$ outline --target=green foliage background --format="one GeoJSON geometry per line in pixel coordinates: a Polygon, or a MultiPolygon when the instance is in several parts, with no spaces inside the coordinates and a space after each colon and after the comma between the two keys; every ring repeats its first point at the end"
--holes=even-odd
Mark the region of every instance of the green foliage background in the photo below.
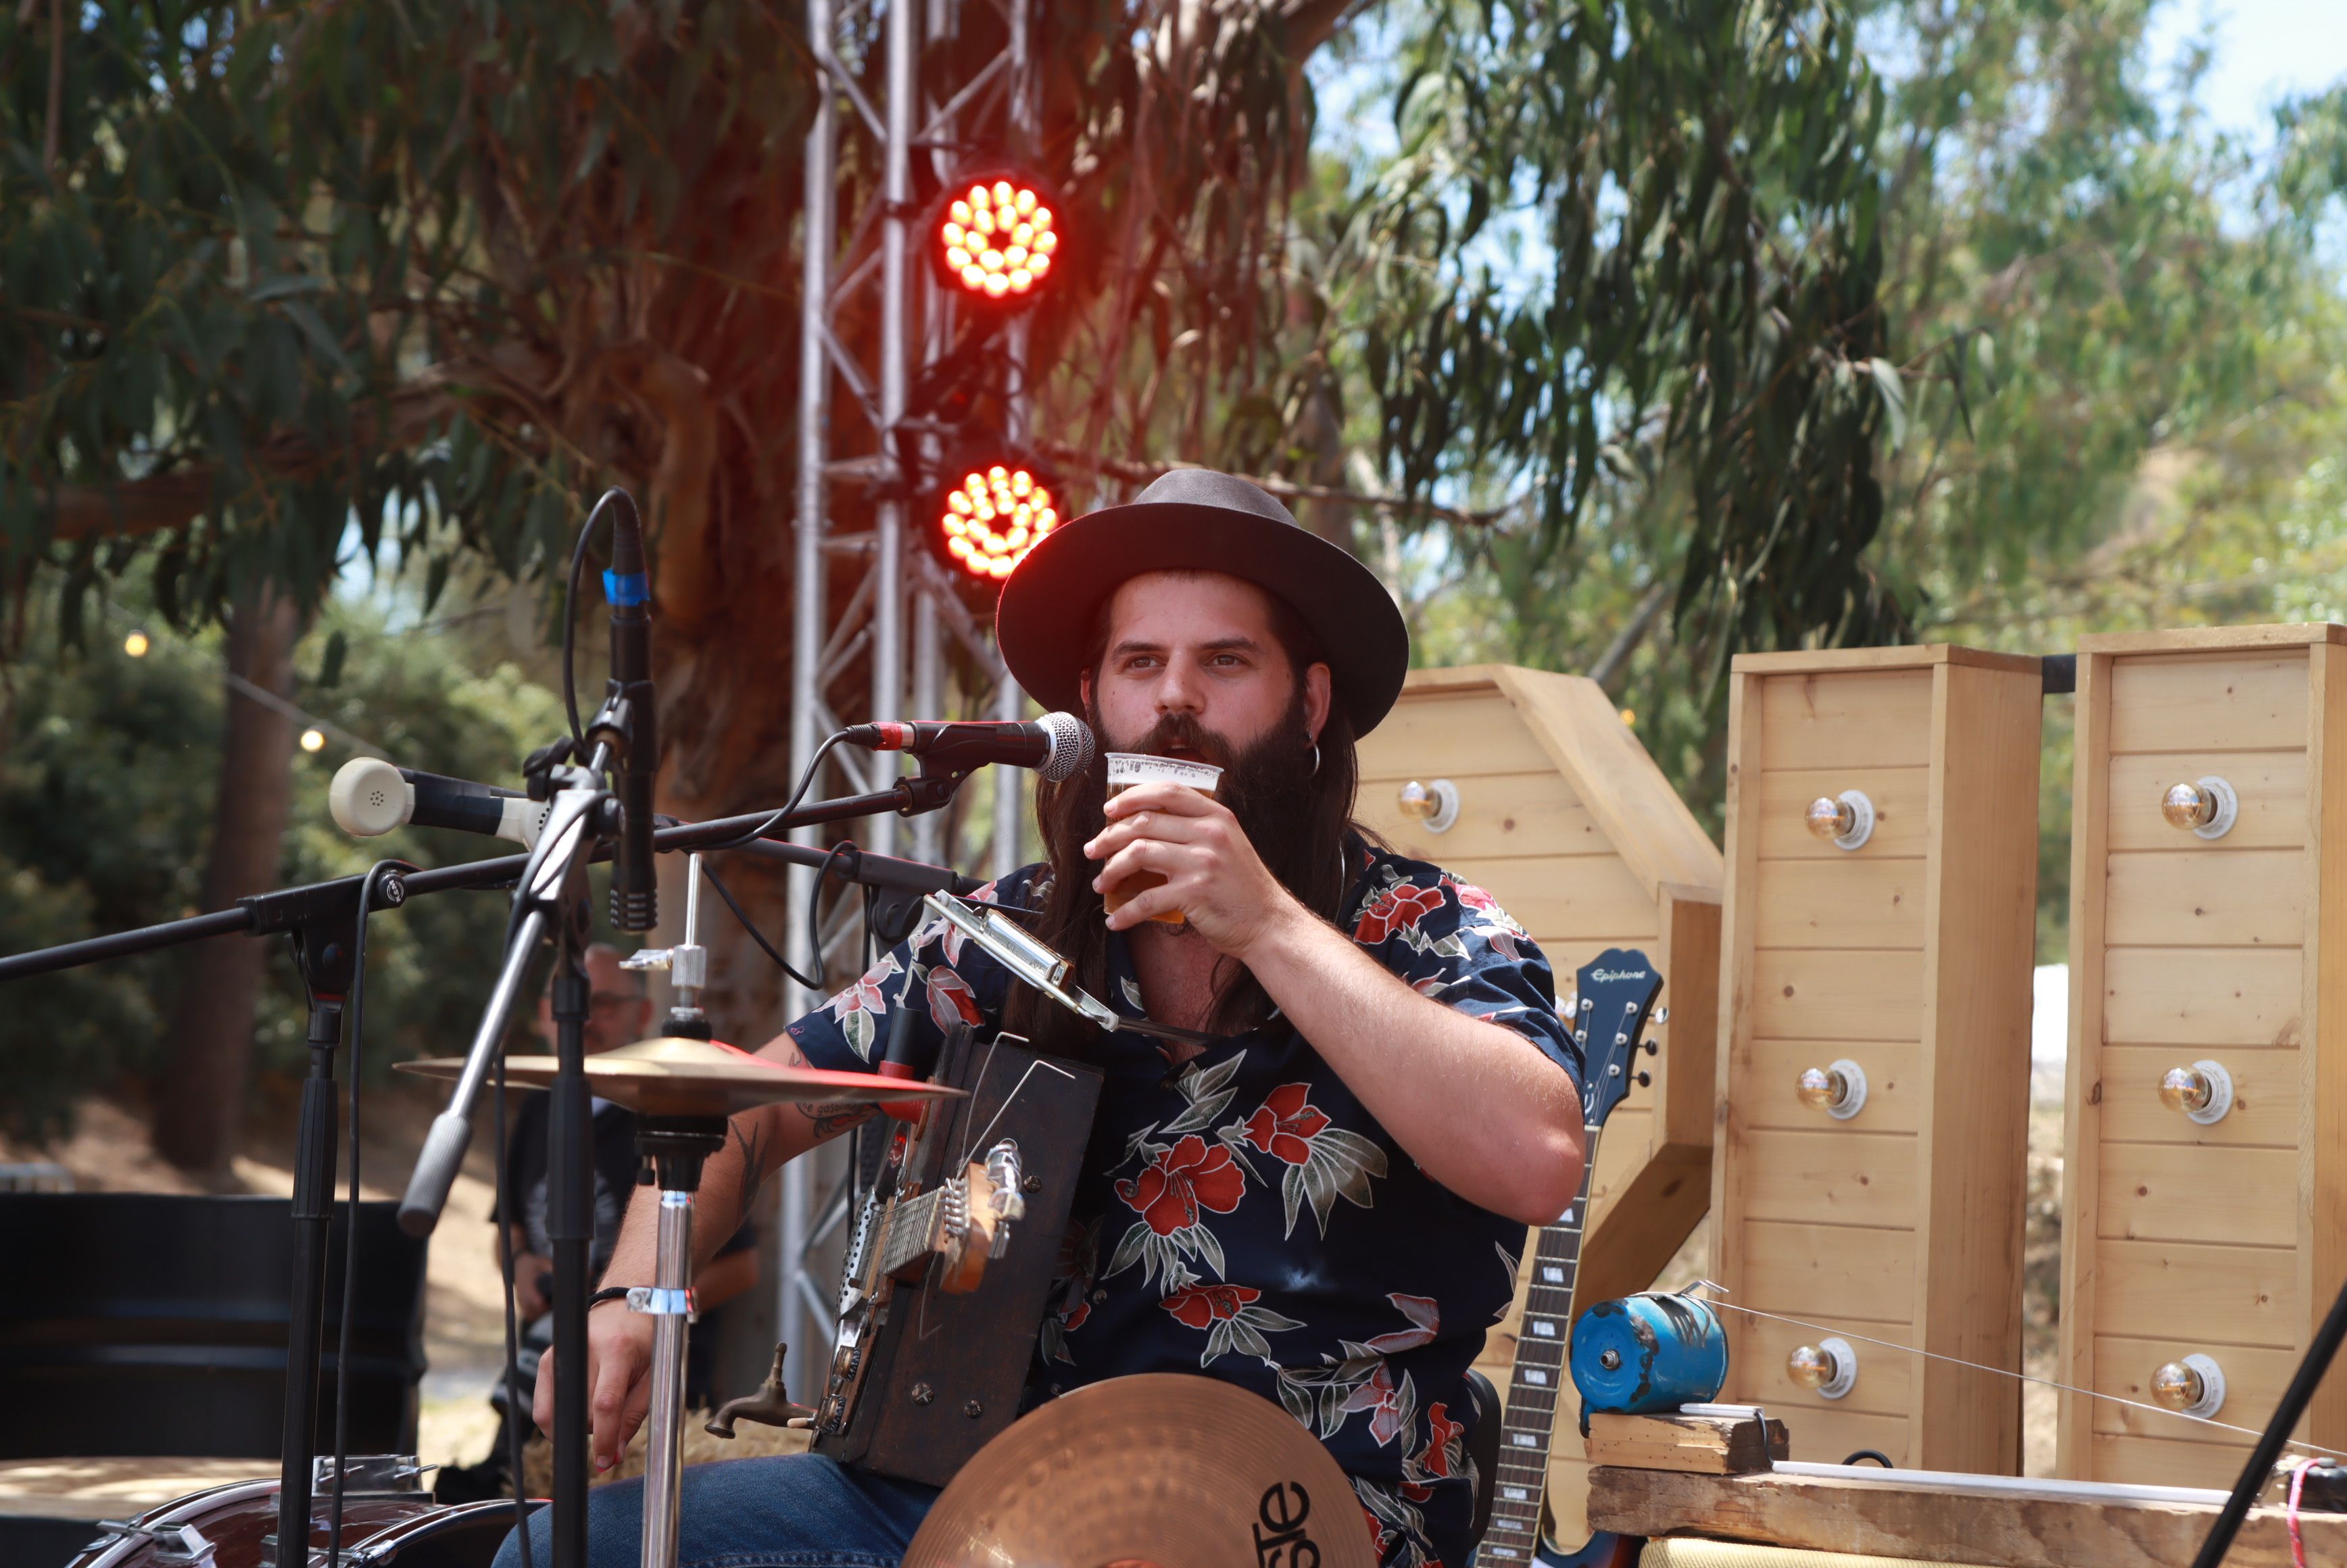
{"type": "MultiPolygon", "coordinates": [[[[0,950],[17,951],[193,914],[216,785],[222,723],[223,695],[218,632],[178,636],[132,593],[78,649],[65,649],[14,670],[7,749],[0,753],[0,950]],[[123,637],[134,625],[148,630],[152,648],[142,659],[123,652],[123,637]]],[[[413,603],[391,600],[332,600],[306,652],[297,701],[315,715],[364,737],[405,765],[471,778],[512,778],[525,752],[563,732],[559,696],[496,654],[493,639],[458,628],[419,626],[413,603]],[[316,680],[328,646],[339,636],[349,651],[332,687],[316,680]]],[[[9,985],[0,1054],[0,1105],[15,1130],[36,1134],[63,1125],[73,1093],[136,1081],[154,1067],[171,993],[186,964],[204,961],[200,948],[146,956],[9,985]]],[[[502,894],[456,892],[419,898],[369,923],[366,1073],[374,1081],[397,1058],[462,1049],[494,976],[507,914],[502,894]]],[[[282,884],[360,873],[390,845],[426,865],[477,858],[479,844],[466,836],[412,831],[384,841],[354,841],[327,818],[326,782],[351,753],[333,743],[315,753],[296,753],[292,820],[280,862],[282,884]]],[[[307,1066],[301,986],[282,938],[270,938],[272,959],[257,1029],[257,1059],[263,1072],[297,1077],[307,1066]]]]}

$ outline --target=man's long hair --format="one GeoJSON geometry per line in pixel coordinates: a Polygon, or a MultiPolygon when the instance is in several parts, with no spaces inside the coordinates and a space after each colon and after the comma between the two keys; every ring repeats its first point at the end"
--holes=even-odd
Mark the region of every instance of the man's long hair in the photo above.
{"type": "MultiPolygon", "coordinates": [[[[1326,661],[1307,627],[1284,600],[1269,595],[1274,635],[1287,658],[1296,685],[1288,715],[1242,756],[1221,759],[1228,764],[1216,797],[1233,810],[1267,868],[1306,907],[1334,922],[1356,871],[1345,853],[1348,834],[1363,832],[1352,820],[1358,780],[1357,738],[1342,702],[1334,702],[1317,740],[1318,765],[1304,739],[1304,676],[1310,664],[1326,661]]],[[[1049,884],[1040,916],[1029,927],[1071,961],[1071,978],[1087,993],[1112,1002],[1106,912],[1102,896],[1091,886],[1101,864],[1085,858],[1081,847],[1105,825],[1106,764],[1097,756],[1089,768],[1063,781],[1038,784],[1037,812],[1048,852],[1049,884]]],[[[1003,1026],[1048,1054],[1087,1057],[1100,1040],[1098,1029],[1029,988],[1013,983],[1003,1026]]],[[[1215,968],[1214,1002],[1206,1027],[1218,1035],[1239,1034],[1267,1021],[1272,1006],[1262,987],[1240,963],[1225,956],[1215,968]]],[[[1090,644],[1089,664],[1096,692],[1108,630],[1104,605],[1090,644]]],[[[1180,730],[1188,716],[1174,714],[1158,727],[1180,730]]],[[[1085,716],[1100,730],[1097,702],[1085,716]]]]}

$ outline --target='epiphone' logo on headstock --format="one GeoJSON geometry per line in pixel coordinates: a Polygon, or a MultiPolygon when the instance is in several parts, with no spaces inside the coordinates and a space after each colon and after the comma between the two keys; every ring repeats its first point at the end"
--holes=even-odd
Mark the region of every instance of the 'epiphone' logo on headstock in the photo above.
{"type": "Polygon", "coordinates": [[[1257,1568],[1319,1568],[1323,1557],[1305,1529],[1311,1507],[1308,1492],[1297,1482],[1275,1483],[1261,1497],[1254,1532],[1257,1568]],[[1292,1507],[1287,1494],[1293,1493],[1292,1507]]]}
{"type": "Polygon", "coordinates": [[[1599,982],[1630,981],[1642,980],[1648,978],[1650,971],[1643,969],[1635,971],[1595,969],[1592,971],[1593,979],[1599,982]]]}

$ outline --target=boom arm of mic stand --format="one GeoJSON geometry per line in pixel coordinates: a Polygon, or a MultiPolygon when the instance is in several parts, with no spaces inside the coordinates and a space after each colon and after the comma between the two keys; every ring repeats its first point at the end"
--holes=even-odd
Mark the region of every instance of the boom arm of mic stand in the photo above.
{"type": "Polygon", "coordinates": [[[515,898],[522,916],[506,952],[504,965],[447,1107],[433,1123],[398,1210],[399,1225],[410,1236],[425,1237],[433,1232],[470,1143],[472,1108],[498,1050],[531,959],[554,918],[554,902],[579,856],[595,841],[589,830],[609,796],[595,789],[578,788],[560,791],[515,898]]]}
{"type": "Polygon", "coordinates": [[[411,1236],[425,1237],[433,1232],[467,1151],[473,1130],[470,1116],[518,999],[532,958],[547,933],[549,918],[545,909],[534,909],[526,916],[507,951],[505,963],[447,1107],[433,1122],[397,1213],[402,1230],[411,1236]]]}
{"type": "MultiPolygon", "coordinates": [[[[215,937],[243,933],[264,934],[285,927],[265,924],[248,900],[232,908],[0,958],[0,983],[215,937]]],[[[402,898],[443,891],[488,888],[513,884],[528,864],[530,856],[516,854],[404,874],[402,898]]],[[[870,816],[886,812],[923,810],[903,786],[905,782],[896,788],[808,806],[764,827],[768,835],[784,834],[796,826],[870,816]]],[[[659,829],[654,842],[661,852],[690,851],[733,840],[771,820],[773,812],[758,812],[659,829]]],[[[745,847],[759,855],[819,866],[825,853],[765,837],[745,847]]],[[[354,876],[284,890],[287,894],[355,889],[359,877],[354,876]]],[[[958,877],[949,890],[965,894],[981,884],[974,879],[958,877]]],[[[890,862],[887,857],[866,856],[868,863],[917,866],[917,862],[890,862]]]]}

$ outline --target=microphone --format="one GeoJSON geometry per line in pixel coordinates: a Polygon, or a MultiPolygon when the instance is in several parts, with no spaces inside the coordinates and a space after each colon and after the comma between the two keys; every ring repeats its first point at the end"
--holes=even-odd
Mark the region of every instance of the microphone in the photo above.
{"type": "Polygon", "coordinates": [[[403,769],[379,758],[357,757],[343,764],[333,776],[329,792],[330,814],[338,826],[355,836],[377,836],[403,825],[438,827],[489,835],[532,846],[550,806],[518,792],[416,770],[403,769]]]}
{"type": "Polygon", "coordinates": [[[1082,771],[1095,757],[1095,739],[1088,725],[1070,712],[1053,712],[1036,721],[937,722],[933,721],[884,722],[851,726],[841,732],[845,741],[877,751],[899,751],[935,757],[963,768],[995,763],[1032,769],[1046,781],[1058,782],[1082,771]]]}
{"type": "Polygon", "coordinates": [[[614,852],[609,910],[612,925],[620,931],[641,933],[656,926],[658,895],[653,841],[654,821],[653,793],[659,761],[656,701],[651,672],[650,591],[640,516],[630,497],[617,488],[605,497],[613,504],[611,567],[604,578],[610,610],[610,695],[627,700],[630,734],[615,779],[623,816],[614,852]]]}

